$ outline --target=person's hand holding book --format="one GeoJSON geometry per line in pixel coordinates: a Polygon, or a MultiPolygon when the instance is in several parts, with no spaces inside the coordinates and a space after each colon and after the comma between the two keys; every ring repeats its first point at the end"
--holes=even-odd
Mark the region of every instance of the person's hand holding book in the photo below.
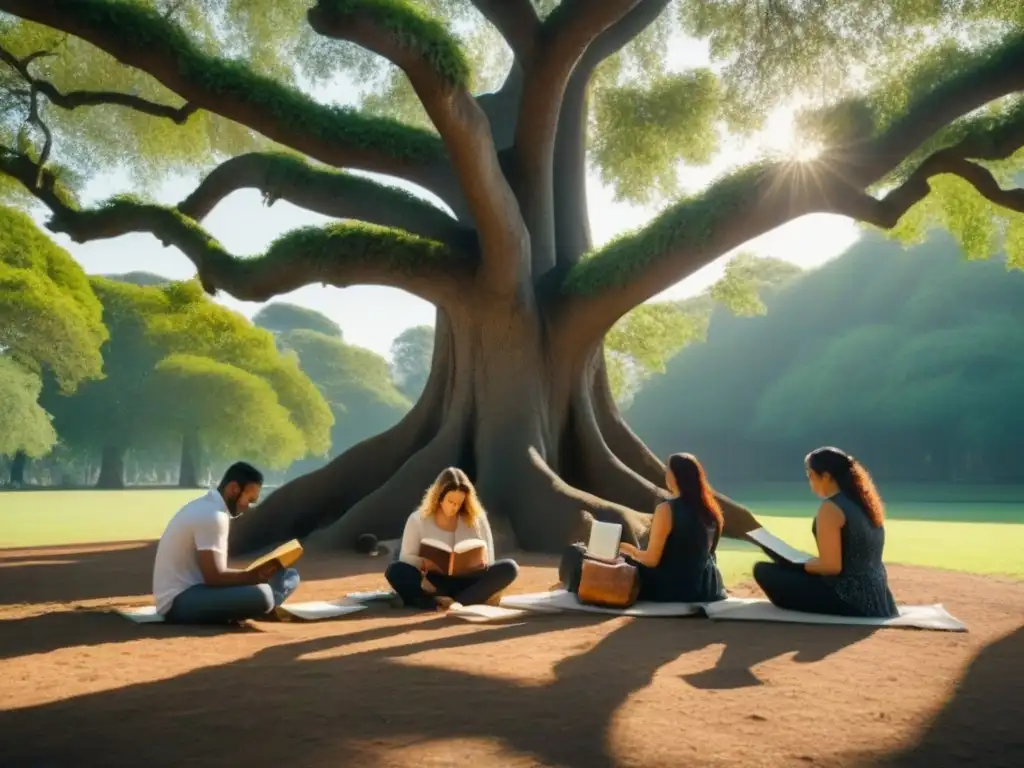
{"type": "Polygon", "coordinates": [[[264,582],[269,581],[276,573],[282,569],[281,563],[277,560],[271,560],[271,561],[262,565],[256,570],[256,574],[259,579],[264,582]]]}
{"type": "Polygon", "coordinates": [[[443,573],[442,569],[434,562],[427,558],[421,558],[420,570],[425,574],[432,572],[439,573],[443,573]]]}

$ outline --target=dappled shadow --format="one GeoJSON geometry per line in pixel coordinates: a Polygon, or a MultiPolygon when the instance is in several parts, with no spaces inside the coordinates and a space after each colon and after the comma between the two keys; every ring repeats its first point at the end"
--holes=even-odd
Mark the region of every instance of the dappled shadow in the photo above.
{"type": "MultiPolygon", "coordinates": [[[[18,550],[0,550],[0,606],[26,604],[67,603],[144,595],[144,602],[150,599],[156,541],[76,545],[18,550]]],[[[387,557],[335,556],[309,553],[297,564],[304,582],[366,574],[383,574],[387,564],[387,557]]],[[[244,565],[249,559],[232,563],[237,566],[244,565]]]]}
{"type": "Polygon", "coordinates": [[[137,641],[144,638],[206,637],[229,633],[240,634],[260,631],[257,625],[249,625],[188,627],[163,624],[138,625],[115,613],[103,613],[95,611],[79,610],[43,614],[0,621],[0,659],[12,658],[62,649],[137,641]]]}
{"type": "Polygon", "coordinates": [[[1024,765],[1024,638],[1024,627],[1020,627],[985,647],[970,664],[962,681],[956,686],[951,699],[937,715],[914,745],[895,754],[868,762],[887,768],[921,768],[949,766],[984,766],[988,768],[1015,768],[1024,765]]]}
{"type": "Polygon", "coordinates": [[[106,599],[123,596],[148,594],[151,589],[152,566],[156,547],[155,542],[131,542],[125,543],[57,547],[26,550],[0,550],[0,605],[33,604],[106,599]]]}
{"type": "Polygon", "coordinates": [[[684,681],[699,689],[731,689],[761,686],[762,682],[753,671],[754,666],[793,652],[793,663],[817,663],[846,647],[853,645],[872,636],[877,628],[846,626],[819,626],[810,631],[795,632],[792,625],[764,623],[756,627],[756,631],[741,632],[741,639],[727,643],[715,667],[697,673],[681,676],[684,681]]]}
{"type": "Polygon", "coordinates": [[[770,658],[794,651],[810,662],[862,638],[860,633],[806,631],[786,634],[696,619],[626,620],[568,614],[532,617],[514,625],[453,628],[450,618],[407,623],[397,620],[374,628],[268,647],[248,658],[170,678],[0,714],[0,743],[12,745],[4,758],[11,765],[69,764],[138,765],[310,764],[339,765],[364,763],[366,745],[446,739],[487,739],[547,765],[609,768],[615,764],[607,739],[613,715],[635,692],[650,684],[658,669],[679,657],[714,644],[725,644],[725,653],[702,687],[728,686],[730,676],[770,658]],[[609,621],[624,623],[573,657],[557,659],[546,680],[520,680],[502,675],[501,653],[511,646],[495,646],[494,659],[471,671],[459,670],[460,650],[476,645],[519,640],[609,621]],[[359,646],[380,641],[386,645],[361,650],[359,646]],[[385,644],[399,637],[401,645],[385,644]]]}

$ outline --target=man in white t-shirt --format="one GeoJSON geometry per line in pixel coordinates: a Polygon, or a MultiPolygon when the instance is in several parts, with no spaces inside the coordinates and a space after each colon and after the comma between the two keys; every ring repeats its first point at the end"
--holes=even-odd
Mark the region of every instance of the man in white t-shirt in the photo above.
{"type": "Polygon", "coordinates": [[[227,564],[228,538],[231,519],[245,512],[259,497],[263,481],[263,475],[249,464],[239,462],[229,467],[217,489],[185,505],[169,522],[158,544],[153,572],[153,592],[157,610],[168,622],[196,624],[235,622],[259,617],[275,611],[295,590],[300,582],[295,569],[282,569],[275,561],[254,572],[228,568],[227,564]]]}

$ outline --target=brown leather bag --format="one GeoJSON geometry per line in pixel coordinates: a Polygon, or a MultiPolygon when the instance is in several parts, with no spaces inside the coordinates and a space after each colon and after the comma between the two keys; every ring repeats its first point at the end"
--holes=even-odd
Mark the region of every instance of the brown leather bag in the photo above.
{"type": "Polygon", "coordinates": [[[589,559],[584,559],[577,596],[581,603],[613,608],[628,608],[635,603],[639,590],[639,579],[636,567],[622,560],[612,563],[589,559]]]}

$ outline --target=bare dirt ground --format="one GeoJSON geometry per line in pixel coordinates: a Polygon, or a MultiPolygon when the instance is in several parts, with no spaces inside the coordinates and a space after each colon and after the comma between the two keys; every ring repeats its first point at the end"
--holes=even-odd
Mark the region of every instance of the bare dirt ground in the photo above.
{"type": "MultiPolygon", "coordinates": [[[[632,619],[582,615],[534,616],[508,624],[469,624],[455,619],[381,607],[334,621],[311,624],[257,623],[248,628],[218,630],[135,625],[101,609],[147,601],[153,544],[119,545],[0,551],[0,763],[4,766],[289,766],[381,768],[574,766],[579,768],[713,766],[1023,766],[1024,754],[1024,582],[904,567],[891,567],[893,588],[902,603],[941,602],[971,627],[967,634],[709,621],[705,619],[632,619]]],[[[381,558],[307,558],[300,562],[305,580],[297,599],[327,598],[384,586],[381,558]]],[[[544,590],[556,578],[553,560],[523,555],[523,575],[512,591],[544,590]]]]}

